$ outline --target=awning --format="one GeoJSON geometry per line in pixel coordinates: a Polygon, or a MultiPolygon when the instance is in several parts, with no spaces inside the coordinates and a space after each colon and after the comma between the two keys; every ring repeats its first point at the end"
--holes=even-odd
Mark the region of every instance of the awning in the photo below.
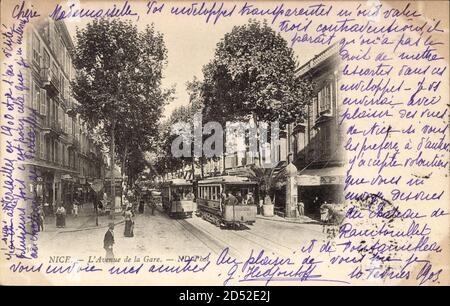
{"type": "Polygon", "coordinates": [[[327,168],[311,169],[307,169],[300,172],[299,173],[296,178],[297,184],[299,186],[307,186],[330,185],[337,185],[344,184],[345,178],[345,169],[342,167],[325,167],[327,168]]]}
{"type": "Polygon", "coordinates": [[[49,165],[49,164],[45,162],[41,162],[34,160],[29,160],[24,164],[28,165],[35,166],[42,168],[46,170],[55,170],[60,172],[63,173],[77,174],[77,171],[61,167],[62,166],[57,166],[49,165]]]}

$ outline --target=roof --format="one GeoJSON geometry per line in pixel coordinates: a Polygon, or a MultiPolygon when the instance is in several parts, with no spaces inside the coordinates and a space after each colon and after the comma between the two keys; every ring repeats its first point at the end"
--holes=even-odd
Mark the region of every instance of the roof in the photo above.
{"type": "Polygon", "coordinates": [[[327,168],[312,169],[308,169],[301,171],[299,171],[298,176],[344,176],[345,174],[345,169],[342,167],[325,167],[327,168]]]}
{"type": "Polygon", "coordinates": [[[297,77],[302,77],[311,70],[317,67],[322,63],[328,59],[338,55],[339,49],[338,44],[336,43],[331,45],[322,51],[318,54],[312,59],[304,64],[296,71],[297,77]]]}
{"type": "Polygon", "coordinates": [[[247,184],[251,185],[258,184],[255,182],[248,179],[250,178],[239,176],[221,176],[217,177],[213,177],[202,180],[197,183],[200,184],[247,184]]]}
{"type": "Polygon", "coordinates": [[[163,183],[163,185],[170,185],[187,186],[191,186],[192,184],[193,183],[184,179],[172,179],[163,183]]]}

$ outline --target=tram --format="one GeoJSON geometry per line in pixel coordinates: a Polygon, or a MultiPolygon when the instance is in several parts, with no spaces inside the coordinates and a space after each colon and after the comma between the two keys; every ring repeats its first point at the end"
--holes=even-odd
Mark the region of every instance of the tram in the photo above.
{"type": "Polygon", "coordinates": [[[172,218],[190,218],[195,210],[195,206],[194,199],[192,183],[189,181],[182,179],[174,179],[163,183],[161,191],[162,205],[167,214],[172,218]]]}
{"type": "Polygon", "coordinates": [[[206,220],[218,226],[233,227],[239,227],[244,224],[252,224],[256,221],[257,207],[256,208],[257,199],[253,198],[256,194],[257,187],[257,183],[252,181],[245,177],[227,176],[220,176],[198,181],[197,200],[197,214],[206,220]],[[230,205],[226,199],[226,193],[232,193],[237,199],[236,203],[230,205]]]}

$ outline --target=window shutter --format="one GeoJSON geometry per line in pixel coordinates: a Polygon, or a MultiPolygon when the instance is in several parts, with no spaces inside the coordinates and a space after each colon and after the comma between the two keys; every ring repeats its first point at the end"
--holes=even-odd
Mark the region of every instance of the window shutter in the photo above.
{"type": "Polygon", "coordinates": [[[42,133],[40,136],[40,157],[41,159],[45,159],[45,135],[42,133]]]}
{"type": "Polygon", "coordinates": [[[30,108],[32,109],[34,108],[33,104],[34,98],[34,83],[31,79],[30,83],[31,87],[30,85],[30,95],[28,103],[27,103],[30,108]]]}
{"type": "Polygon", "coordinates": [[[40,100],[41,105],[40,110],[41,115],[45,116],[46,114],[46,102],[47,98],[46,91],[45,89],[41,89],[41,93],[40,97],[41,101],[40,100]]]}

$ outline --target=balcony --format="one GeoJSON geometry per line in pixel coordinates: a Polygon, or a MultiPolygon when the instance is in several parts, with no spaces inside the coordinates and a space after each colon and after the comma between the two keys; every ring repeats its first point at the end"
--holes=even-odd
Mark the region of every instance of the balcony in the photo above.
{"type": "Polygon", "coordinates": [[[60,85],[59,79],[57,75],[52,69],[48,68],[45,68],[41,69],[41,77],[43,84],[44,88],[55,96],[59,93],[60,85]]]}
{"type": "Polygon", "coordinates": [[[54,121],[51,121],[43,127],[42,130],[45,133],[51,134],[52,136],[57,137],[61,136],[63,132],[62,128],[60,127],[58,123],[54,121]]]}
{"type": "Polygon", "coordinates": [[[67,107],[67,109],[66,111],[69,116],[74,117],[75,117],[77,113],[76,110],[77,104],[76,106],[75,99],[73,97],[69,96],[67,107]]]}

